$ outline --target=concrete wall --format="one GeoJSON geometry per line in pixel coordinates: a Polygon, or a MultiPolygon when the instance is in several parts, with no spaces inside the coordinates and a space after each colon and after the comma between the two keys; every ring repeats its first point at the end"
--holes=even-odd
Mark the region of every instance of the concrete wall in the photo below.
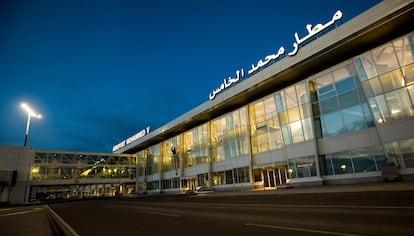
{"type": "Polygon", "coordinates": [[[28,200],[28,189],[30,174],[30,167],[33,162],[34,158],[34,154],[32,151],[31,147],[2,146],[0,146],[0,171],[17,171],[17,177],[15,187],[8,184],[3,183],[3,190],[0,194],[0,203],[19,204],[25,204],[28,200]]]}

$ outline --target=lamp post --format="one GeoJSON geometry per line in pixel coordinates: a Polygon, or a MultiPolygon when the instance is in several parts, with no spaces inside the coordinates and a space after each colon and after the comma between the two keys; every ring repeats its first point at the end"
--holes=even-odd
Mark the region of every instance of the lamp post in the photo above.
{"type": "Polygon", "coordinates": [[[27,113],[28,114],[26,130],[25,137],[24,146],[27,146],[28,133],[29,131],[30,121],[31,117],[38,118],[39,120],[42,116],[40,114],[36,114],[26,103],[22,103],[21,106],[27,113]]]}

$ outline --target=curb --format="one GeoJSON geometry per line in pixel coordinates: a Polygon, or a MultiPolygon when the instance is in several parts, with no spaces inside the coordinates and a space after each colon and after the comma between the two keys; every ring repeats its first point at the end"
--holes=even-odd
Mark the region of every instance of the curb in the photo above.
{"type": "Polygon", "coordinates": [[[54,234],[52,235],[73,236],[79,236],[79,234],[69,225],[58,215],[47,205],[44,205],[43,207],[48,219],[51,229],[52,230],[54,234]]]}

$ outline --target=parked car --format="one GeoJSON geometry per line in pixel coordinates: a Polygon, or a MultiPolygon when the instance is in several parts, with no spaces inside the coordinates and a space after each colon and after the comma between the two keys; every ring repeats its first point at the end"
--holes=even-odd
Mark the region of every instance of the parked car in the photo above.
{"type": "Polygon", "coordinates": [[[213,193],[213,188],[205,186],[198,186],[195,191],[196,194],[198,195],[209,194],[213,193]]]}

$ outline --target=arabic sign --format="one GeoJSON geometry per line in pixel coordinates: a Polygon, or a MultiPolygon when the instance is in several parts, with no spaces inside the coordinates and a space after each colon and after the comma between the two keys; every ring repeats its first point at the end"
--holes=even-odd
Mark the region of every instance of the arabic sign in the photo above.
{"type": "MultiPolygon", "coordinates": [[[[333,16],[331,20],[324,24],[318,24],[314,26],[311,24],[307,24],[306,27],[308,34],[301,39],[296,31],[294,35],[295,37],[295,41],[293,44],[293,50],[287,53],[288,56],[295,56],[297,53],[300,46],[317,34],[326,29],[342,18],[342,12],[338,9],[333,16]]],[[[281,56],[285,55],[285,49],[282,45],[277,52],[278,53],[268,55],[263,59],[259,60],[256,65],[252,64],[251,68],[248,72],[248,76],[250,76],[258,70],[264,67],[271,62],[281,58],[281,56]]],[[[241,79],[245,78],[244,68],[240,70],[236,70],[236,78],[229,77],[228,79],[224,79],[222,84],[216,89],[209,94],[209,99],[213,100],[216,96],[218,94],[227,88],[236,83],[241,79]]]]}
{"type": "Polygon", "coordinates": [[[144,129],[140,131],[134,135],[127,139],[121,142],[114,146],[112,151],[114,152],[137,140],[138,139],[143,137],[149,133],[150,131],[150,126],[149,126],[144,129]]]}

